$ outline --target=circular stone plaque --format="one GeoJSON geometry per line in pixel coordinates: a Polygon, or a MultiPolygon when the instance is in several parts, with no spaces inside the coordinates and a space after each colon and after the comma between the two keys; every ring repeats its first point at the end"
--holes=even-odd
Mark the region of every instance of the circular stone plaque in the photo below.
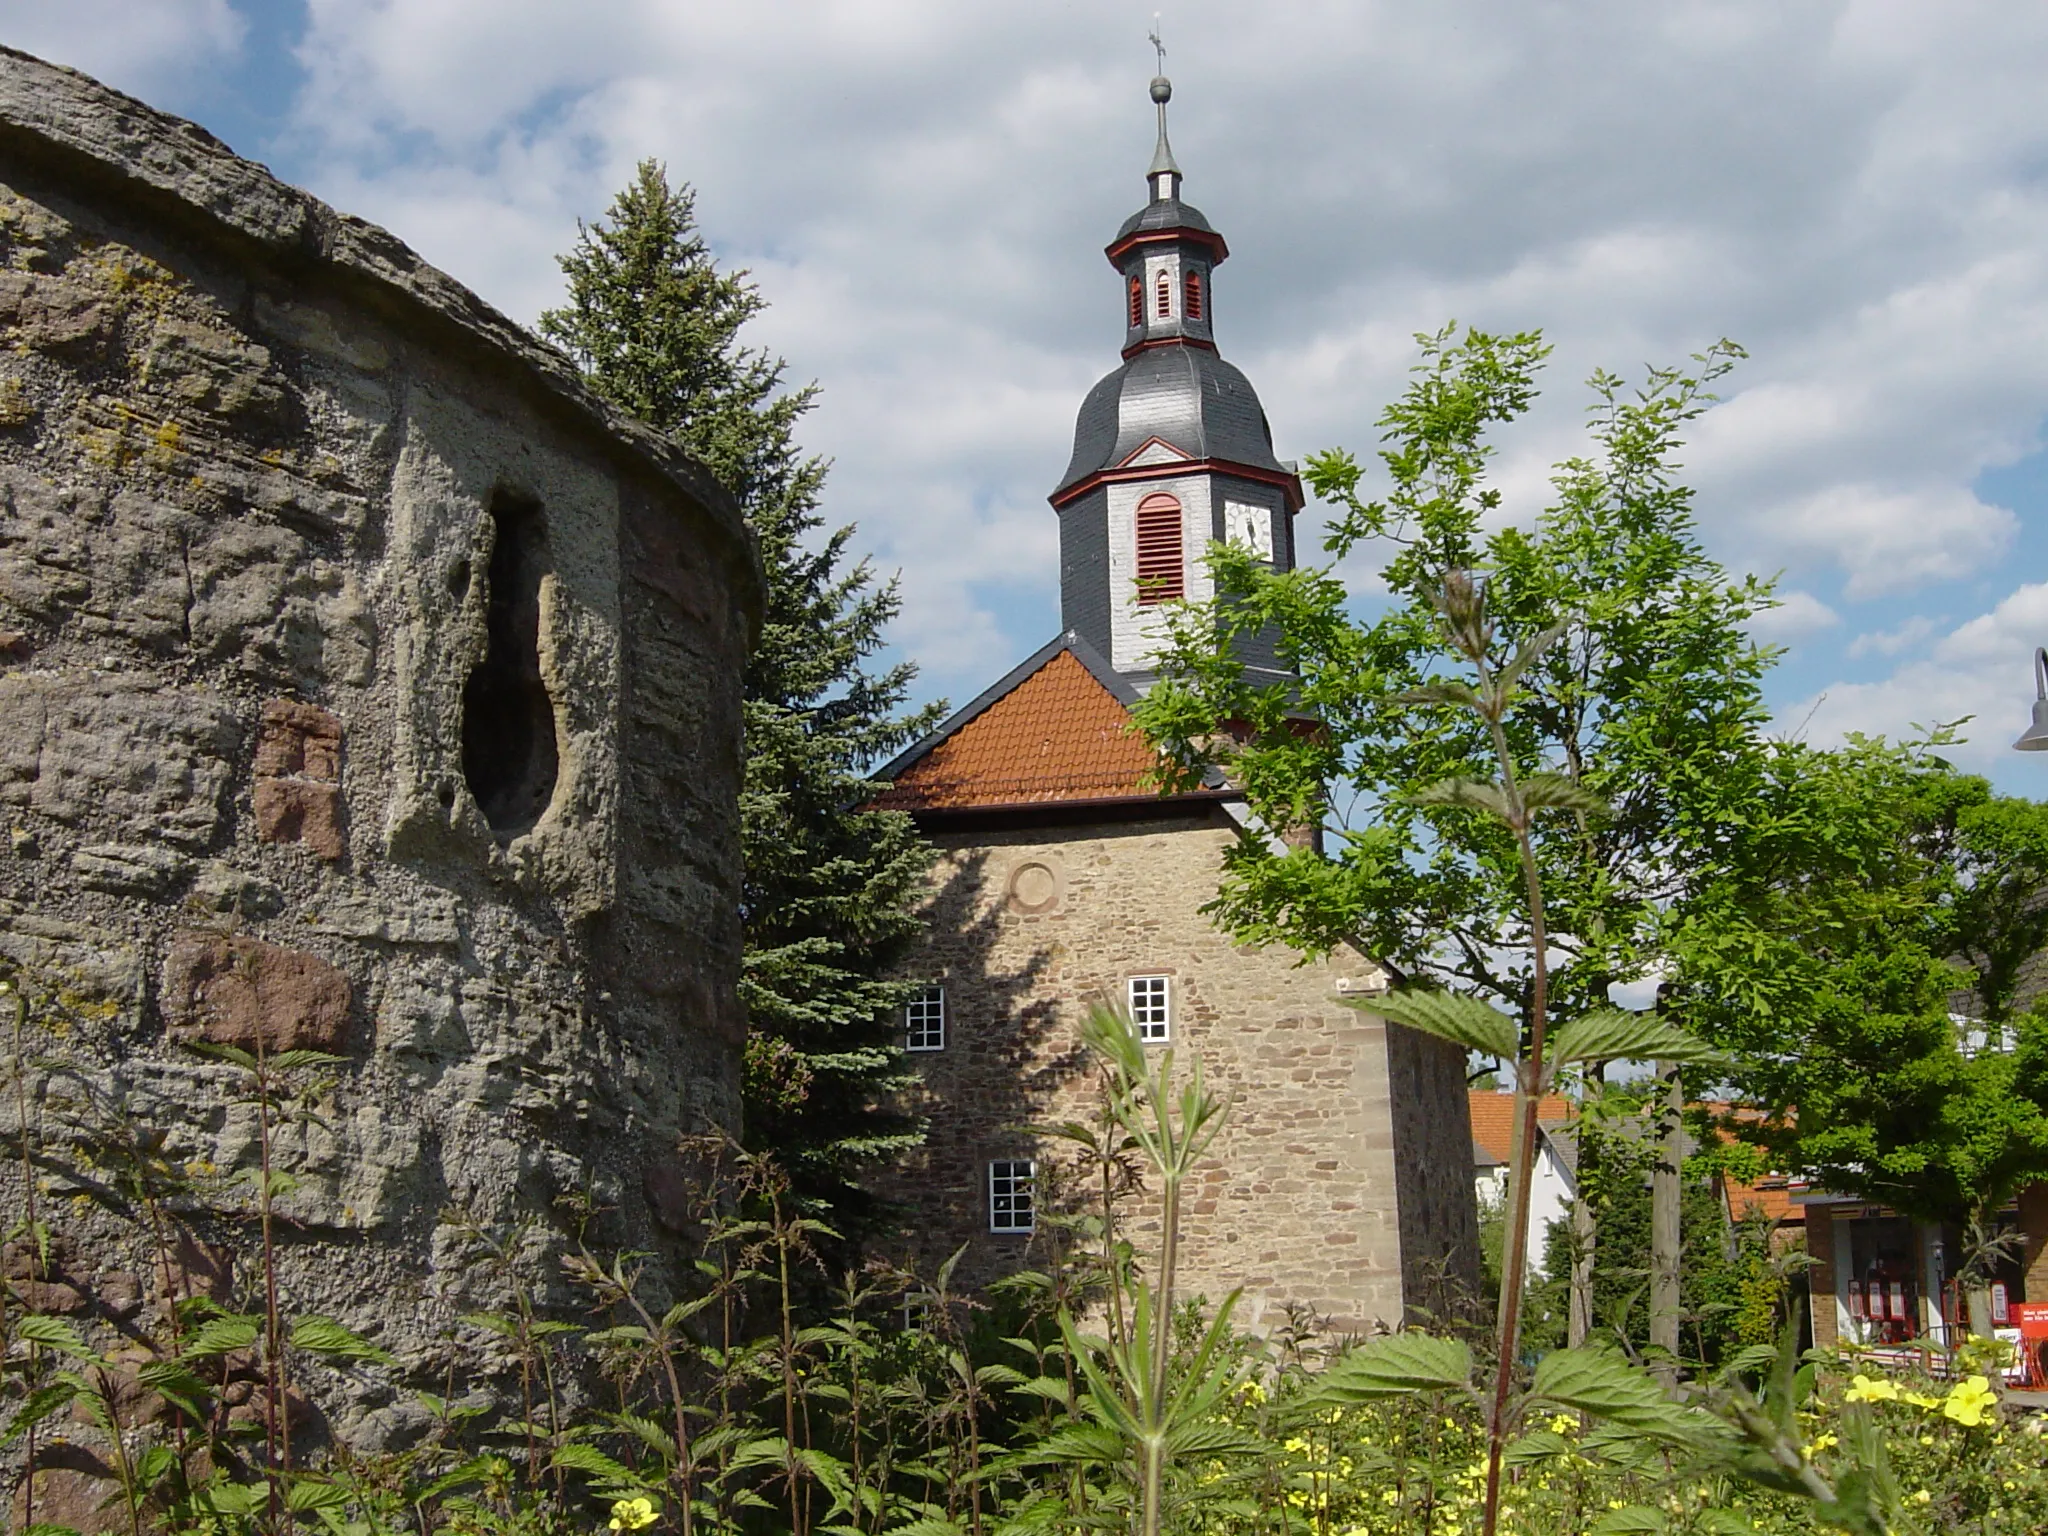
{"type": "Polygon", "coordinates": [[[1019,864],[1013,871],[1009,883],[1009,902],[1015,910],[1028,914],[1044,913],[1056,906],[1059,896],[1059,880],[1053,869],[1043,862],[1030,861],[1019,864]]]}

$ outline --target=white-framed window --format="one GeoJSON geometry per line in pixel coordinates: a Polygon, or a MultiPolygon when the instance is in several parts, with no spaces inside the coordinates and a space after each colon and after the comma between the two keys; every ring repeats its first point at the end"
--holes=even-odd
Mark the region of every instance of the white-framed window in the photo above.
{"type": "Polygon", "coordinates": [[[905,1006],[906,1050],[912,1052],[943,1051],[946,1043],[946,1019],[945,990],[942,984],[929,984],[914,994],[905,1006]]]}
{"type": "Polygon", "coordinates": [[[1128,986],[1128,1002],[1130,1015],[1139,1040],[1146,1043],[1165,1042],[1170,1038],[1170,991],[1169,978],[1164,976],[1138,976],[1130,978],[1128,986]]]}
{"type": "Polygon", "coordinates": [[[996,1233],[1029,1233],[1035,1229],[1035,1159],[993,1160],[989,1165],[988,1182],[990,1231],[996,1233]]]}

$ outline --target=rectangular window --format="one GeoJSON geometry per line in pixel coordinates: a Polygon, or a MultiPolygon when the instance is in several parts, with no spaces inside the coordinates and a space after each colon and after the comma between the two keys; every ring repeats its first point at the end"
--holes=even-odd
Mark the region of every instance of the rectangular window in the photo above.
{"type": "Polygon", "coordinates": [[[945,991],[942,985],[933,984],[923,987],[905,1006],[906,1050],[912,1052],[943,1051],[946,1042],[945,991]]]}
{"type": "Polygon", "coordinates": [[[1028,1233],[1034,1230],[1035,1159],[991,1161],[989,1165],[989,1229],[996,1233],[1028,1233]]]}
{"type": "Polygon", "coordinates": [[[1129,982],[1129,1009],[1138,1040],[1149,1043],[1164,1042],[1169,1039],[1169,978],[1162,976],[1132,977],[1129,982]]]}

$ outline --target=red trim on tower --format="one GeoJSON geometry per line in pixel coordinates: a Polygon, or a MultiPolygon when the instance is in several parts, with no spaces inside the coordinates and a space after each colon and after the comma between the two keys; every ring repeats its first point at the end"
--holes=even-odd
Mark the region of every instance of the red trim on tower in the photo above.
{"type": "Polygon", "coordinates": [[[1139,231],[1120,239],[1105,248],[1105,254],[1113,266],[1121,268],[1123,255],[1148,245],[1186,243],[1206,246],[1210,249],[1212,266],[1226,260],[1229,253],[1223,237],[1217,233],[1179,227],[1171,229],[1139,231]]]}
{"type": "Polygon", "coordinates": [[[1217,352],[1215,343],[1205,338],[1183,335],[1149,338],[1132,344],[1123,349],[1121,355],[1126,361],[1139,352],[1151,348],[1178,345],[1190,346],[1217,352]]]}
{"type": "Polygon", "coordinates": [[[1170,478],[1205,472],[1229,475],[1279,487],[1286,493],[1290,512],[1298,512],[1305,503],[1299,476],[1218,459],[1190,459],[1169,464],[1129,467],[1116,466],[1094,472],[1048,498],[1054,509],[1060,509],[1103,484],[1170,478]]]}
{"type": "Polygon", "coordinates": [[[1193,457],[1163,438],[1155,434],[1149,437],[1136,449],[1114,468],[1129,468],[1139,456],[1155,445],[1165,449],[1177,456],[1176,465],[1184,465],[1193,457]]]}

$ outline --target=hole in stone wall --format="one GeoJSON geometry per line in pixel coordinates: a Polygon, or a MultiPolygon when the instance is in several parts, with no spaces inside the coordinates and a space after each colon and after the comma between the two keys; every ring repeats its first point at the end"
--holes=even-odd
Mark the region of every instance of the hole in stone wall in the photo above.
{"type": "Polygon", "coordinates": [[[462,731],[463,772],[471,792],[499,840],[507,841],[532,827],[550,803],[559,771],[553,707],[541,678],[539,650],[539,592],[547,561],[545,525],[539,503],[498,492],[489,507],[495,534],[486,577],[487,650],[483,662],[471,672],[464,691],[462,731]]]}
{"type": "Polygon", "coordinates": [[[451,595],[459,601],[467,594],[471,578],[471,563],[465,558],[459,558],[449,566],[446,578],[446,585],[451,595]]]}

